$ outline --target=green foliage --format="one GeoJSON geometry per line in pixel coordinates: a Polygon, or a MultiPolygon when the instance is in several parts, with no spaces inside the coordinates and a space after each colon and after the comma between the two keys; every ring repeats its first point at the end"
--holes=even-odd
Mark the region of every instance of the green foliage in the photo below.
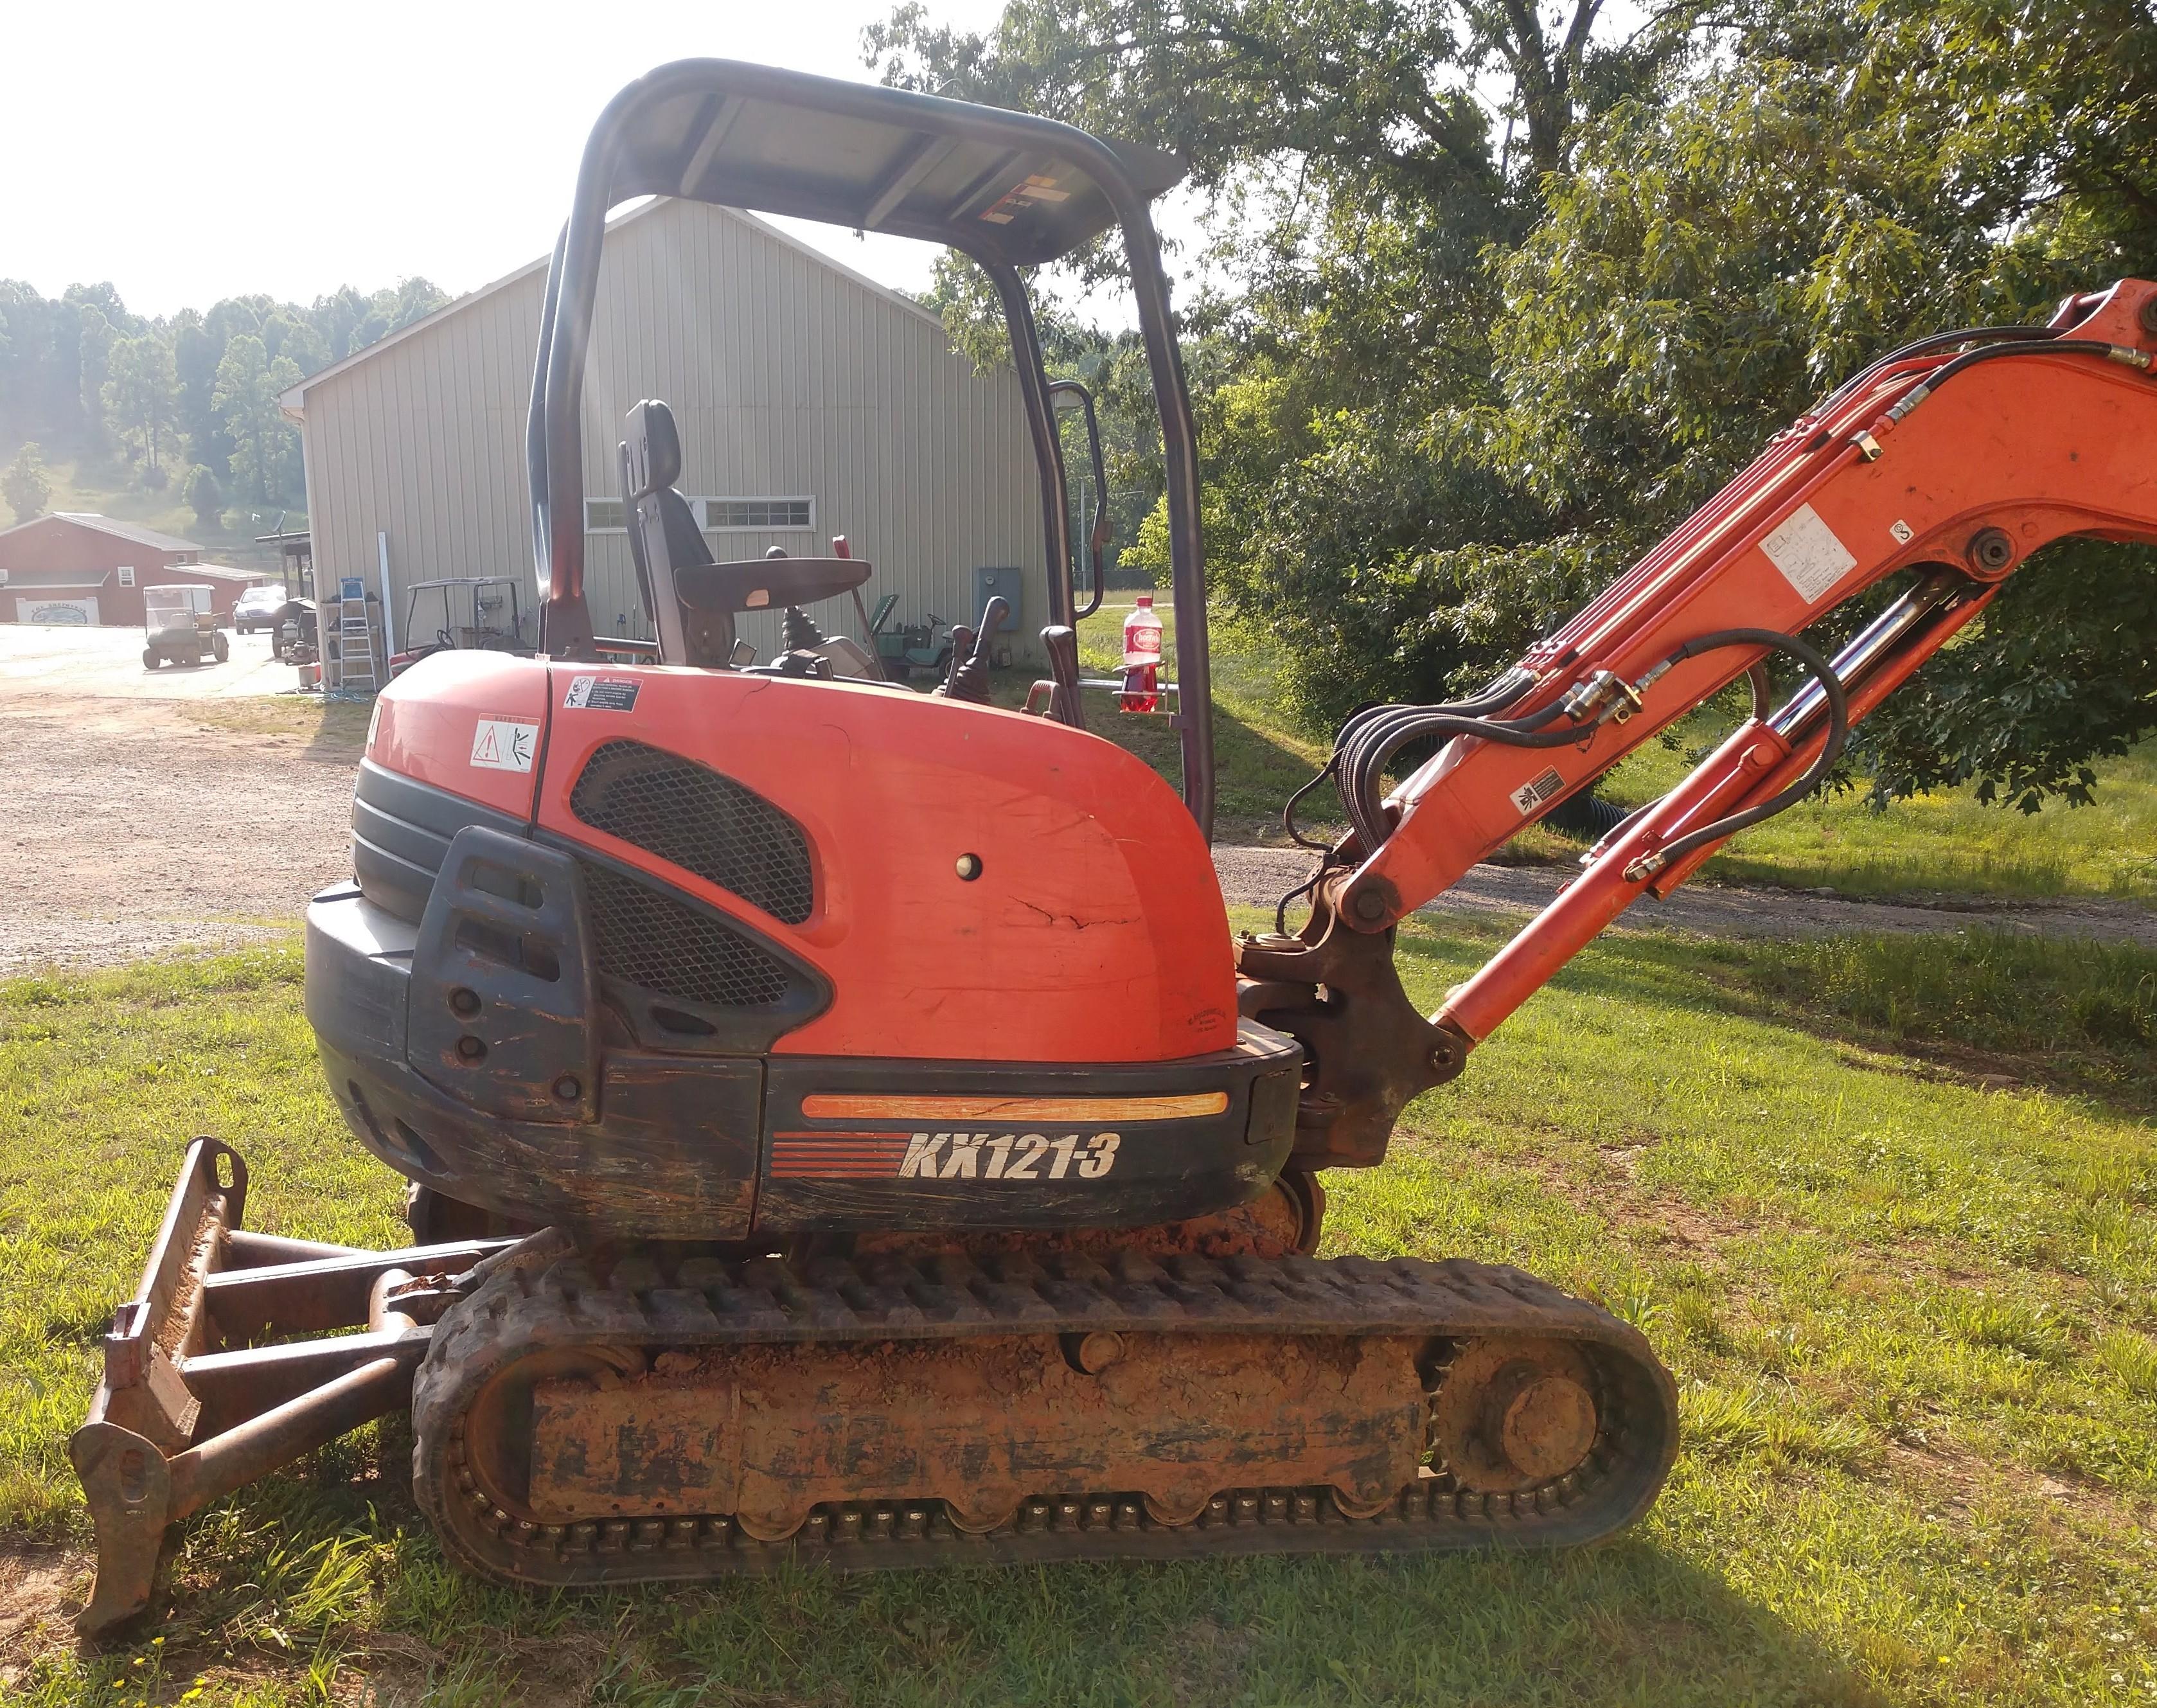
{"type": "Polygon", "coordinates": [[[214,526],[219,520],[224,509],[224,493],[214,471],[207,465],[197,464],[188,471],[184,490],[185,501],[198,519],[205,527],[214,526]]]}
{"type": "MultiPolygon", "coordinates": [[[[1662,8],[1623,40],[1594,35],[1597,10],[1335,0],[1295,8],[1264,0],[1010,0],[996,27],[976,36],[935,27],[921,5],[903,7],[865,39],[888,79],[1067,116],[1103,132],[1176,148],[1191,162],[1217,239],[1185,332],[1202,428],[1209,573],[1220,604],[1285,643],[1284,697],[1313,732],[1369,698],[1426,699],[1475,685],[1573,610],[1758,454],[1766,439],[1854,368],[1905,337],[1962,323],[2040,319],[2062,294],[2157,267],[2157,22],[2134,0],[2001,8],[1987,0],[1758,0],[1662,8]]],[[[1882,798],[1964,784],[2022,807],[2088,796],[2091,758],[2118,753],[2157,722],[2157,579],[2146,552],[2075,543],[2017,575],[1989,615],[1872,722],[1851,759],[1882,798]]],[[[1157,557],[1144,529],[1127,566],[1157,557]]]]}
{"type": "Polygon", "coordinates": [[[239,490],[250,497],[269,501],[292,489],[297,455],[294,437],[283,423],[279,400],[283,392],[305,378],[300,368],[287,356],[270,357],[263,340],[249,332],[231,337],[217,371],[212,399],[234,447],[230,466],[239,490]]]}
{"type": "Polygon", "coordinates": [[[48,300],[21,281],[0,280],[0,443],[33,438],[73,449],[100,469],[115,447],[126,450],[144,486],[164,487],[168,454],[177,438],[186,463],[208,468],[222,491],[244,491],[251,499],[296,505],[303,499],[296,433],[276,410],[275,396],[298,380],[443,305],[446,295],[424,278],[410,278],[365,296],[348,286],[306,307],[259,296],[224,299],[204,313],[188,308],[167,320],[148,321],[129,312],[111,285],[70,286],[59,300],[48,300]],[[254,340],[227,368],[236,339],[254,340]]]}
{"type": "Polygon", "coordinates": [[[159,467],[159,451],[172,426],[178,403],[176,368],[170,345],[152,333],[115,341],[108,353],[100,401],[107,419],[152,471],[159,467]]]}
{"type": "Polygon", "coordinates": [[[0,496],[8,502],[18,523],[26,522],[44,513],[50,496],[50,486],[44,469],[41,447],[34,442],[24,442],[3,474],[0,474],[0,496]]]}

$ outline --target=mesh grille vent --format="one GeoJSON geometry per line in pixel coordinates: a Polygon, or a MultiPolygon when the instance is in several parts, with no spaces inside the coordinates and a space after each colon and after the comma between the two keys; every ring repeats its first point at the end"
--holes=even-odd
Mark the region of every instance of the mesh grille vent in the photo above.
{"type": "Polygon", "coordinates": [[[677,1001],[728,1007],[760,1007],[776,1004],[786,997],[792,982],[787,966],[739,934],[707,913],[594,862],[582,862],[589,895],[600,967],[603,974],[677,1001]]]}
{"type": "Polygon", "coordinates": [[[638,742],[621,739],[601,745],[586,764],[571,795],[571,808],[579,821],[695,874],[782,921],[796,925],[808,918],[814,902],[813,882],[806,837],[795,821],[763,796],[708,767],[638,742]]]}

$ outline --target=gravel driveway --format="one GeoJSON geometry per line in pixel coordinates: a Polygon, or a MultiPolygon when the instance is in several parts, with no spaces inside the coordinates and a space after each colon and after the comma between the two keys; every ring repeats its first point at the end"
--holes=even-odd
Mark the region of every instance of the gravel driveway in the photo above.
{"type": "Polygon", "coordinates": [[[142,700],[59,701],[15,691],[0,695],[0,867],[7,875],[0,913],[0,976],[50,962],[103,965],[186,946],[232,947],[287,929],[309,894],[349,872],[347,842],[354,758],[347,749],[312,758],[301,737],[241,734],[201,724],[184,704],[142,700]]]}
{"type": "MultiPolygon", "coordinates": [[[[1645,898],[1619,917],[1612,930],[1676,930],[1721,937],[1783,939],[1877,932],[1946,933],[1975,925],[2157,948],[2157,912],[2133,901],[2084,898],[2004,901],[1976,896],[1876,901],[1820,893],[1724,886],[1696,882],[1684,886],[1666,902],[1645,898]]],[[[1540,909],[1557,894],[1573,873],[1568,867],[1484,866],[1475,867],[1454,889],[1423,909],[1424,913],[1517,919],[1540,909]]],[[[1290,849],[1221,846],[1213,854],[1229,903],[1269,906],[1311,874],[1313,857],[1290,849]]]]}
{"type": "MultiPolygon", "coordinates": [[[[288,930],[312,892],[348,874],[348,818],[356,754],[352,743],[221,728],[184,702],[134,698],[69,698],[0,664],[0,868],[8,875],[0,909],[0,975],[53,963],[109,965],[149,953],[245,944],[288,930]]],[[[1951,931],[1978,922],[2040,933],[2157,945],[2157,913],[2134,903],[2093,900],[1994,904],[1974,899],[1918,905],[1693,884],[1667,903],[1642,902],[1621,919],[1617,929],[1674,929],[1737,937],[1818,935],[1871,931],[1951,931]]],[[[1563,868],[1480,867],[1429,912],[1516,918],[1542,907],[1567,878],[1563,868]]],[[[1230,903],[1266,906],[1309,874],[1308,857],[1293,850],[1222,846],[1214,855],[1230,903]]]]}

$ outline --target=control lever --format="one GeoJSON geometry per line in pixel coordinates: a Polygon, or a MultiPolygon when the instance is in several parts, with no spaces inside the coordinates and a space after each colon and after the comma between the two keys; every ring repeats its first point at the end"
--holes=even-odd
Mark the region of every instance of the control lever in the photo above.
{"type": "Polygon", "coordinates": [[[1081,707],[1078,641],[1075,628],[1063,625],[1052,625],[1041,630],[1041,640],[1048,656],[1054,684],[1049,707],[1051,717],[1073,728],[1083,729],[1084,726],[1081,707]]]}
{"type": "Polygon", "coordinates": [[[954,628],[953,666],[946,682],[938,691],[943,697],[986,705],[991,703],[990,656],[996,634],[1011,614],[1008,602],[998,596],[991,598],[984,608],[978,638],[963,627],[954,628]]]}

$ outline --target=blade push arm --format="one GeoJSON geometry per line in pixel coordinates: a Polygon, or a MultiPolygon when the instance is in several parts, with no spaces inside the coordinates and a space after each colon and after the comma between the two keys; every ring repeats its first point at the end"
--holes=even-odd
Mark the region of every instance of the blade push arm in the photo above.
{"type": "Polygon", "coordinates": [[[1782,707],[1768,710],[1756,687],[1754,713],[1677,788],[1607,836],[1559,898],[1449,999],[1429,1025],[1423,1073],[1382,1076],[1393,1088],[1450,1078],[1466,1054],[1641,893],[1668,894],[1737,831],[1810,791],[1848,731],[1990,603],[2000,584],[2041,546],[2068,535],[2157,542],[2157,285],[2126,280],[2103,293],[2068,300],[2048,328],[1990,328],[1923,341],[1869,368],[1791,426],[1722,491],[1477,699],[1455,707],[1382,707],[1351,723],[1335,756],[1356,832],[1314,893],[1313,917],[1298,939],[1249,939],[1240,962],[1257,986],[1245,1006],[1305,1038],[1315,1065],[1310,1091],[1336,1107],[1310,1109],[1315,1150],[1371,1153],[1380,1103],[1362,1098],[1362,1138],[1346,1143],[1342,1110],[1358,1104],[1356,1031],[1330,996],[1299,1006],[1283,995],[1287,985],[1346,985],[1340,968],[1362,959],[1351,938],[1377,936],[1663,728],[1693,710],[1776,651],[1801,657],[1815,678],[1782,707]],[[1799,632],[1892,574],[1914,567],[1930,572],[1837,655],[1829,672],[1799,632]],[[1374,779],[1406,733],[1451,738],[1382,801],[1374,779]]]}

